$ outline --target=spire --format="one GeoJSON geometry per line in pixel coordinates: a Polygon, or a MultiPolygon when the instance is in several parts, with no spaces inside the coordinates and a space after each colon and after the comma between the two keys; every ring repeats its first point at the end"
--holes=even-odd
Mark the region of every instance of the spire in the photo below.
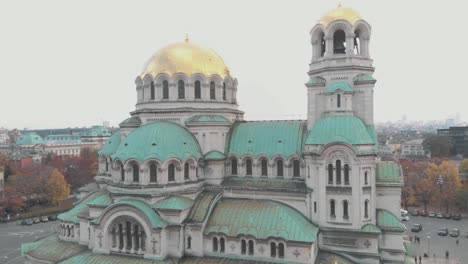
{"type": "Polygon", "coordinates": [[[343,7],[342,6],[341,2],[339,2],[338,7],[339,8],[343,7]]]}

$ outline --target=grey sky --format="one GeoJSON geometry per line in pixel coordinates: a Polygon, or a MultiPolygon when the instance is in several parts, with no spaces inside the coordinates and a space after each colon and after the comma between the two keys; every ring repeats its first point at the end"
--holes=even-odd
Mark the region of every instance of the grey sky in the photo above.
{"type": "MultiPolygon", "coordinates": [[[[245,111],[248,120],[306,118],[306,89],[303,84],[307,81],[307,71],[311,56],[309,31],[323,14],[336,7],[339,1],[321,0],[293,1],[86,1],[15,1],[0,1],[0,126],[22,128],[70,127],[99,124],[108,119],[113,126],[128,117],[136,102],[135,79],[154,52],[170,43],[183,41],[186,32],[194,43],[212,48],[223,57],[231,72],[239,80],[238,97],[240,109],[245,111]]],[[[409,119],[440,119],[458,112],[465,121],[468,117],[466,82],[468,57],[466,26],[466,1],[413,1],[402,0],[382,1],[368,0],[354,1],[348,0],[341,3],[356,10],[372,25],[371,53],[376,71],[374,75],[378,80],[375,91],[375,121],[396,120],[406,113],[409,119]]]]}

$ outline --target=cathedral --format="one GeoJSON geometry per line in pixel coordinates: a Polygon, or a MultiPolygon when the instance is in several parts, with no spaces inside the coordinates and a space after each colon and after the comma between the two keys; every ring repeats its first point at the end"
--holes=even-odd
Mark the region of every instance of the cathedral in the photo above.
{"type": "Polygon", "coordinates": [[[120,123],[120,129],[110,137],[99,153],[99,172],[94,183],[81,188],[80,199],[70,211],[60,214],[58,233],[21,246],[27,263],[149,263],[342,263],[346,264],[413,263],[409,242],[405,239],[404,228],[400,221],[400,197],[402,185],[402,174],[398,163],[379,161],[373,112],[374,68],[369,49],[372,28],[355,10],[339,6],[320,19],[310,32],[312,56],[304,89],[308,98],[306,120],[245,121],[237,102],[238,82],[220,56],[214,50],[193,44],[189,40],[164,47],[154,54],[136,79],[136,106],[129,118],[120,123]]]}

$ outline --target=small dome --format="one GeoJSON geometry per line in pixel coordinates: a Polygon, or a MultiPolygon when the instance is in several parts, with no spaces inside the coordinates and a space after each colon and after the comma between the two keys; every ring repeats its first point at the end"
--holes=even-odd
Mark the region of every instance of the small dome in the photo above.
{"type": "Polygon", "coordinates": [[[194,136],[185,128],[175,123],[164,121],[157,121],[152,123],[144,125],[130,133],[120,144],[116,152],[112,156],[112,160],[119,159],[123,161],[130,159],[135,159],[139,161],[144,161],[152,158],[160,160],[162,162],[171,158],[176,158],[182,160],[186,160],[191,157],[197,160],[202,156],[200,148],[198,143],[194,136]]]}
{"type": "Polygon", "coordinates": [[[177,73],[183,73],[190,76],[196,73],[200,73],[206,76],[216,74],[223,78],[230,75],[229,69],[225,64],[223,60],[216,52],[209,48],[202,47],[191,43],[190,44],[187,38],[184,43],[174,43],[163,48],[156,52],[145,66],[143,71],[140,77],[142,78],[146,75],[151,75],[155,77],[161,73],[165,73],[171,76],[177,73]]]}
{"type": "Polygon", "coordinates": [[[351,8],[343,7],[342,8],[341,3],[337,8],[331,11],[326,14],[320,19],[319,24],[321,24],[325,27],[326,27],[333,22],[339,20],[344,20],[348,22],[352,25],[353,25],[358,21],[362,19],[362,18],[359,13],[352,9],[351,8]]]}

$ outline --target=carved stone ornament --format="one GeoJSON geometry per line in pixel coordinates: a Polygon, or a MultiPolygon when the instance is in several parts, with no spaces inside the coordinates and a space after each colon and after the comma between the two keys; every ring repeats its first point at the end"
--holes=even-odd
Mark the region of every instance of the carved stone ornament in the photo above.
{"type": "Polygon", "coordinates": [[[207,168],[206,171],[207,175],[212,175],[213,173],[213,169],[211,168],[207,168]]]}

